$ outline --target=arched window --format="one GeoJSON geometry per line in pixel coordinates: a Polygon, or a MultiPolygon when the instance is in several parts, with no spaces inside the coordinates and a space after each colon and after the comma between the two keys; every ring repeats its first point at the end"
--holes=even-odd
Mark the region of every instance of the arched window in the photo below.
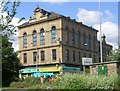
{"type": "Polygon", "coordinates": [[[37,45],[37,33],[34,29],[33,34],[33,45],[37,45]]]}
{"type": "Polygon", "coordinates": [[[91,38],[89,34],[88,36],[88,47],[90,50],[91,46],[91,38]]]}
{"type": "Polygon", "coordinates": [[[72,34],[72,46],[76,45],[75,44],[75,34],[73,29],[72,34]]]}
{"type": "Polygon", "coordinates": [[[95,36],[93,36],[93,48],[95,51],[95,36]]]}
{"type": "Polygon", "coordinates": [[[86,43],[86,35],[87,34],[83,33],[84,42],[83,43],[85,44],[83,44],[86,49],[87,44],[86,43]]]}
{"type": "Polygon", "coordinates": [[[55,43],[56,41],[56,27],[54,25],[52,28],[52,42],[55,43]]]}
{"type": "Polygon", "coordinates": [[[27,33],[24,33],[23,36],[23,47],[26,48],[27,46],[27,33]]]}
{"type": "Polygon", "coordinates": [[[79,31],[78,32],[78,47],[82,46],[81,45],[81,42],[80,44],[81,40],[81,35],[79,31]]]}
{"type": "Polygon", "coordinates": [[[44,29],[41,29],[40,32],[40,44],[45,44],[45,36],[44,29]]]}
{"type": "Polygon", "coordinates": [[[67,26],[66,27],[66,44],[70,43],[69,42],[69,30],[67,26]]]}

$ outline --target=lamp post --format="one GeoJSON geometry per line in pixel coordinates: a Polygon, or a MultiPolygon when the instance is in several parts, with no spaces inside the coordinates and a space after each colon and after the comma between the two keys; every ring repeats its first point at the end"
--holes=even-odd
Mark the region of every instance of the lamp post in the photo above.
{"type": "MultiPolygon", "coordinates": [[[[83,66],[84,74],[85,72],[85,63],[83,66]]],[[[87,43],[84,44],[86,50],[87,43]]],[[[86,55],[85,56],[86,58],[86,55]]]]}
{"type": "Polygon", "coordinates": [[[102,0],[99,0],[99,15],[100,27],[100,50],[101,60],[101,64],[103,62],[102,53],[102,37],[101,24],[101,5],[100,1],[102,0]]]}

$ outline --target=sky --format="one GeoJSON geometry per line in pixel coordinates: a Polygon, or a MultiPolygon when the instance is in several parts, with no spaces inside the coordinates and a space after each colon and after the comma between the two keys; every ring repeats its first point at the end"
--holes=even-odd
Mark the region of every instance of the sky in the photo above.
{"type": "MultiPolygon", "coordinates": [[[[35,8],[39,5],[39,7],[46,10],[47,11],[51,12],[52,11],[61,14],[65,16],[70,16],[72,20],[73,19],[77,19],[76,20],[81,22],[86,25],[91,26],[96,29],[99,30],[99,24],[100,26],[99,19],[99,3],[97,2],[68,2],[68,0],[63,0],[67,2],[55,2],[58,0],[50,0],[53,2],[43,2],[42,3],[43,0],[40,2],[21,2],[20,6],[17,9],[17,14],[14,18],[12,22],[12,23],[16,25],[21,25],[16,23],[20,18],[25,17],[25,20],[21,22],[21,24],[29,20],[29,17],[33,17],[35,8]]],[[[106,40],[108,44],[112,44],[114,48],[117,48],[118,34],[118,2],[101,2],[101,17],[102,23],[101,21],[102,33],[104,33],[106,36],[106,40]]],[[[18,39],[18,29],[17,34],[11,37],[15,39],[15,41],[13,42],[13,46],[15,50],[15,51],[19,50],[18,39]]],[[[98,31],[98,39],[98,41],[100,37],[99,36],[100,35],[98,31]]],[[[48,0],[44,0],[44,1],[46,1],[48,0]]]]}

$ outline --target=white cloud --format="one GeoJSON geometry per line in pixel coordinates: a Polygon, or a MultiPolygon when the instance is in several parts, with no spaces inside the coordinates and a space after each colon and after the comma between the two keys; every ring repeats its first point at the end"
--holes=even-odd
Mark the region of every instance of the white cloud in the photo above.
{"type": "MultiPolygon", "coordinates": [[[[101,25],[102,35],[104,33],[106,36],[106,40],[108,44],[112,44],[114,47],[115,49],[117,45],[118,35],[118,25],[116,23],[110,22],[103,22],[101,25]]],[[[99,25],[100,24],[95,24],[93,27],[98,30],[100,30],[99,25]]],[[[98,41],[100,38],[100,34],[98,31],[98,41]]]]}
{"type": "MultiPolygon", "coordinates": [[[[16,31],[14,36],[13,34],[10,38],[15,40],[11,42],[13,42],[13,45],[12,45],[14,49],[14,51],[18,51],[19,50],[18,39],[18,31],[19,31],[17,27],[16,26],[16,31]]],[[[19,23],[18,22],[20,19],[16,17],[15,16],[12,20],[11,24],[13,24],[15,26],[21,25],[23,23],[27,21],[24,20],[19,23]]]]}
{"type": "MultiPolygon", "coordinates": [[[[103,21],[102,22],[101,27],[102,31],[102,35],[104,33],[106,36],[106,40],[108,44],[112,44],[115,49],[117,47],[118,35],[118,25],[115,23],[111,22],[111,20],[115,18],[113,15],[110,10],[106,10],[103,12],[101,12],[101,16],[103,21]]],[[[99,15],[99,11],[90,11],[86,9],[80,8],[79,7],[77,15],[78,19],[78,21],[82,22],[87,25],[90,26],[94,26],[92,27],[98,30],[100,29],[99,26],[99,18],[100,20],[99,15]]],[[[100,38],[100,34],[98,31],[98,41],[100,38]]]]}
{"type": "MultiPolygon", "coordinates": [[[[88,25],[92,25],[98,23],[99,23],[99,11],[91,11],[81,8],[79,8],[78,11],[77,15],[78,19],[78,21],[82,22],[88,25]]],[[[101,14],[102,16],[102,13],[101,14]]]]}
{"type": "Polygon", "coordinates": [[[107,15],[109,19],[113,19],[114,17],[112,13],[111,14],[110,10],[106,10],[104,11],[106,15],[107,15]]]}

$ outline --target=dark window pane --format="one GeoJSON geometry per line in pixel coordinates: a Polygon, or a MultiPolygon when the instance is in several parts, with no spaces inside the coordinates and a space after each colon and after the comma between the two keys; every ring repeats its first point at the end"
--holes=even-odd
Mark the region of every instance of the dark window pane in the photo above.
{"type": "Polygon", "coordinates": [[[56,60],[56,49],[53,49],[52,52],[52,59],[55,60],[56,60]]]}
{"type": "Polygon", "coordinates": [[[27,53],[24,53],[23,56],[24,60],[23,58],[25,64],[26,62],[27,64],[27,53]]]}
{"type": "Polygon", "coordinates": [[[75,61],[75,51],[73,51],[73,61],[75,61]]]}
{"type": "Polygon", "coordinates": [[[44,61],[45,60],[44,51],[41,51],[41,61],[44,61]]]}
{"type": "Polygon", "coordinates": [[[72,45],[74,48],[75,42],[75,38],[74,29],[72,32],[72,45]]]}
{"type": "Polygon", "coordinates": [[[69,59],[69,50],[66,50],[66,61],[70,60],[69,59]]]}
{"type": "Polygon", "coordinates": [[[36,62],[37,60],[37,52],[33,52],[33,61],[36,62]]]}

